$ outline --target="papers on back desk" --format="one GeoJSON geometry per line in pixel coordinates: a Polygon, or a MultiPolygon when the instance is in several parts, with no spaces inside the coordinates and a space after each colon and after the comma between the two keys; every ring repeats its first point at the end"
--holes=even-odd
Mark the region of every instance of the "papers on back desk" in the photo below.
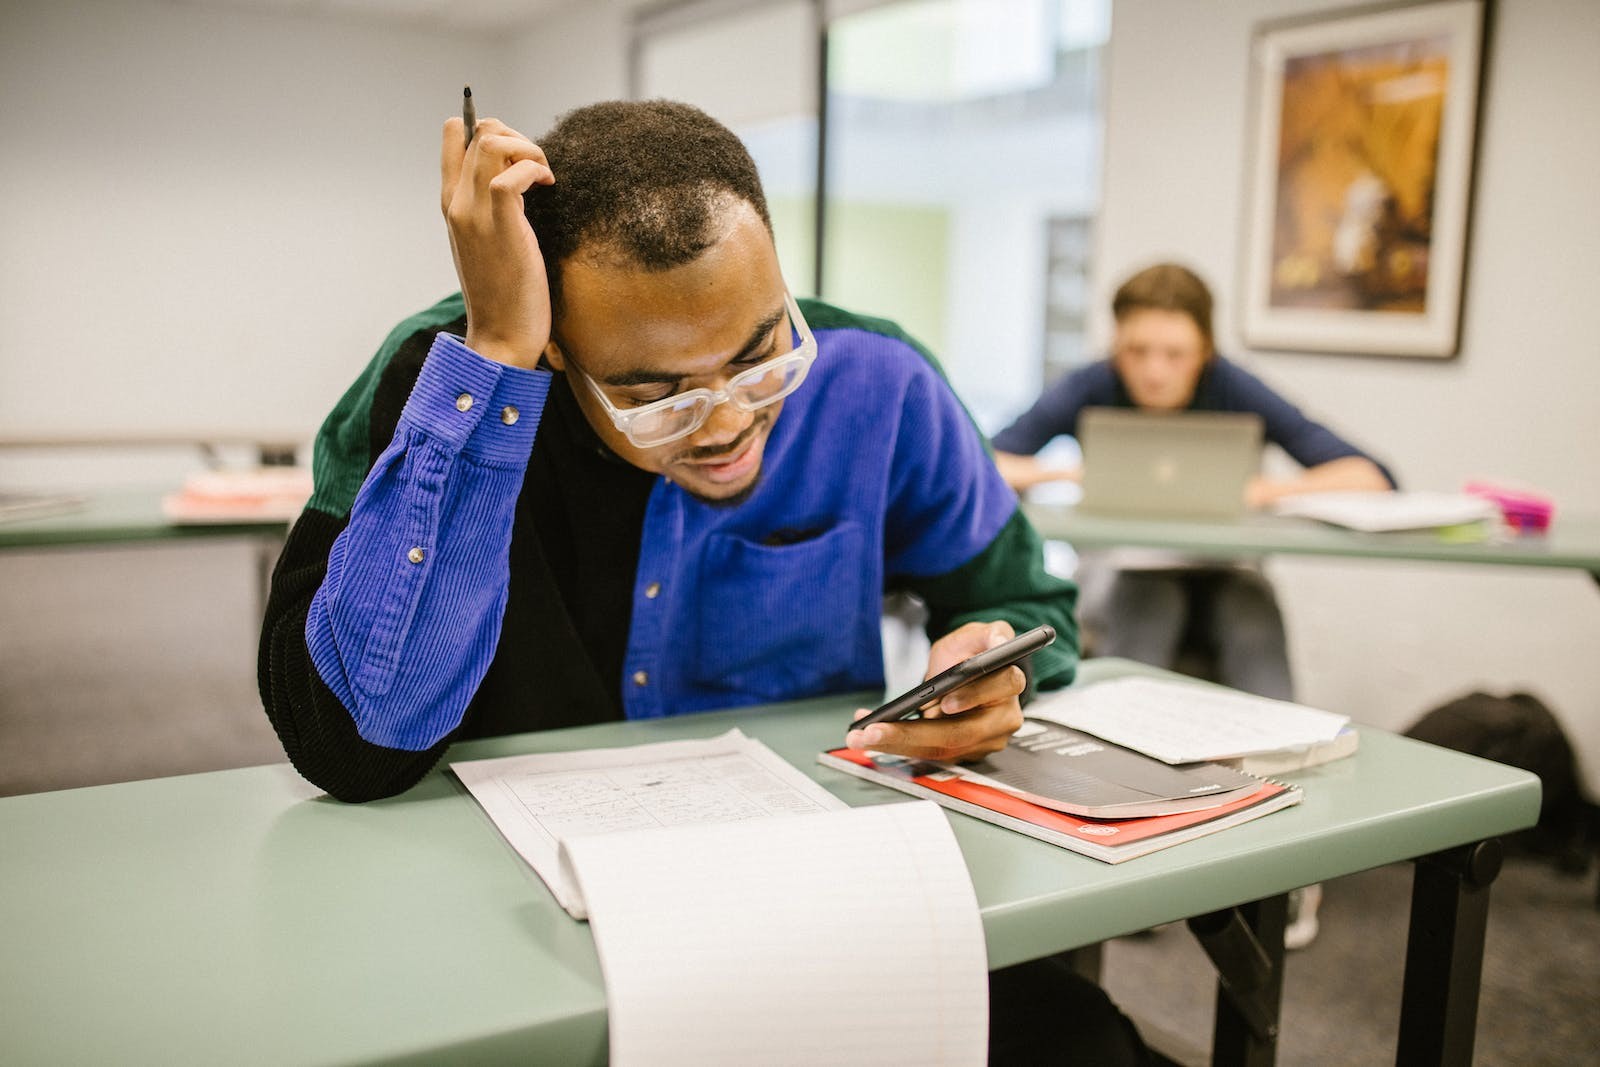
{"type": "Polygon", "coordinates": [[[1230,759],[1254,754],[1299,749],[1332,741],[1349,721],[1347,717],[1295,704],[1212,687],[1130,676],[1038,697],[1027,709],[1027,715],[1081,730],[1172,764],[1230,759]]]}

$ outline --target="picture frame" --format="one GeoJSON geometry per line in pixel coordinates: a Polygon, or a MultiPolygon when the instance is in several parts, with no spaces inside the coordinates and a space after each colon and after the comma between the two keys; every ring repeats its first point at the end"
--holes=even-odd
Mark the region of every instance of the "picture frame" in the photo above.
{"type": "Polygon", "coordinates": [[[1448,358],[1458,353],[1486,0],[1436,0],[1399,6],[1354,9],[1258,26],[1252,41],[1252,112],[1245,196],[1240,325],[1245,346],[1258,349],[1448,358]]]}

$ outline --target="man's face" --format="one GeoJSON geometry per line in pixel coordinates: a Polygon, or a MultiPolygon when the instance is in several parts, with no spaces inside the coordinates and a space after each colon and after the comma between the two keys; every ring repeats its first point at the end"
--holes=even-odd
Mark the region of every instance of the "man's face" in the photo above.
{"type": "Polygon", "coordinates": [[[1187,313],[1161,309],[1138,309],[1126,314],[1117,322],[1112,360],[1134,403],[1141,409],[1160,410],[1181,410],[1189,404],[1210,354],[1209,347],[1195,321],[1187,313]]]}
{"type": "MultiPolygon", "coordinates": [[[[650,272],[601,253],[588,255],[583,248],[563,264],[563,297],[548,358],[559,370],[573,363],[603,390],[614,406],[622,412],[696,388],[722,389],[730,377],[792,348],[784,285],[771,237],[752,206],[732,200],[721,214],[722,235],[695,261],[666,271],[650,272]]],[[[657,447],[637,448],[617,427],[590,389],[573,379],[573,392],[590,423],[607,446],[634,466],[663,475],[692,494],[710,502],[733,503],[743,499],[759,480],[766,442],[783,406],[782,400],[748,413],[731,403],[718,404],[702,426],[687,436],[657,447]]]]}

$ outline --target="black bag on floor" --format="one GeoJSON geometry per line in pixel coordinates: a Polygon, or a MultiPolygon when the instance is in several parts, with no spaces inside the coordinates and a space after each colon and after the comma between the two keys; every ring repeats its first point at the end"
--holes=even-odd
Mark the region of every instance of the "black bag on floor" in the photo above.
{"type": "Polygon", "coordinates": [[[1537,826],[1506,839],[1508,845],[1554,860],[1562,869],[1581,873],[1588,868],[1589,844],[1596,827],[1596,808],[1583,797],[1572,746],[1550,709],[1535,696],[1520,692],[1503,697],[1475,691],[1429,711],[1406,732],[1406,736],[1527,770],[1541,778],[1543,801],[1537,826]]]}

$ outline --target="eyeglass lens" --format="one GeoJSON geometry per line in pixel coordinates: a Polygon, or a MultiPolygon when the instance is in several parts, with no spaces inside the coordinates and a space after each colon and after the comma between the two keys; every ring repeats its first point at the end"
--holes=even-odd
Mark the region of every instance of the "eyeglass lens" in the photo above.
{"type": "MultiPolygon", "coordinates": [[[[629,423],[629,435],[641,446],[687,434],[698,428],[708,417],[715,404],[714,398],[706,392],[685,395],[682,402],[641,414],[629,423]]],[[[784,356],[755,369],[729,385],[728,397],[743,410],[753,410],[780,399],[796,386],[805,368],[804,360],[784,356]]]]}

